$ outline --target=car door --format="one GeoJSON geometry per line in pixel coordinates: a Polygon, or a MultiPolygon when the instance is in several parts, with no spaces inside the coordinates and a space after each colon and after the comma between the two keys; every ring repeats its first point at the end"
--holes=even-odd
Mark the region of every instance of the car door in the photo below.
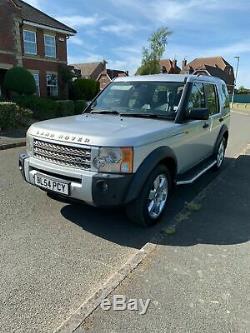
{"type": "Polygon", "coordinates": [[[210,146],[209,150],[210,156],[213,152],[215,143],[220,131],[220,129],[222,125],[224,120],[223,116],[221,112],[220,103],[217,86],[215,84],[209,83],[204,83],[204,87],[206,98],[206,104],[209,111],[209,122],[210,126],[209,131],[209,136],[207,137],[209,148],[210,146]]]}
{"type": "Polygon", "coordinates": [[[194,109],[199,109],[206,108],[206,97],[204,88],[204,84],[201,82],[192,83],[191,91],[188,98],[186,113],[185,117],[186,121],[182,123],[184,134],[183,139],[178,148],[178,162],[180,166],[180,173],[184,172],[196,165],[200,162],[208,157],[211,152],[211,137],[210,133],[211,123],[211,119],[205,120],[193,120],[189,119],[190,112],[194,109]]]}

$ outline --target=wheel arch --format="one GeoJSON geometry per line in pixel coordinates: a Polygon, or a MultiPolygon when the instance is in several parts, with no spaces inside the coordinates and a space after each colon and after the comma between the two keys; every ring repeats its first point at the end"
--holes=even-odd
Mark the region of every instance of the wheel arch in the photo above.
{"type": "Polygon", "coordinates": [[[129,202],[137,198],[141,190],[143,185],[150,174],[157,165],[162,164],[168,167],[173,181],[176,177],[177,169],[177,160],[175,154],[171,148],[167,146],[159,147],[150,153],[143,161],[137,170],[132,179],[124,202],[129,202]]]}
{"type": "Polygon", "coordinates": [[[214,148],[214,152],[215,154],[223,137],[226,139],[226,147],[228,143],[229,133],[228,127],[224,124],[221,128],[217,138],[216,141],[214,148]]]}

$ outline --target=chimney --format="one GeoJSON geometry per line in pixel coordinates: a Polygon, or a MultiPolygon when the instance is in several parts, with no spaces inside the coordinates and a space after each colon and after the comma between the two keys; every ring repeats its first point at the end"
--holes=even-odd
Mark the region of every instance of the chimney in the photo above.
{"type": "Polygon", "coordinates": [[[182,62],[182,70],[185,70],[185,68],[187,64],[187,60],[185,58],[182,62]]]}
{"type": "Polygon", "coordinates": [[[175,70],[177,67],[177,60],[175,58],[173,61],[173,66],[175,70]]]}

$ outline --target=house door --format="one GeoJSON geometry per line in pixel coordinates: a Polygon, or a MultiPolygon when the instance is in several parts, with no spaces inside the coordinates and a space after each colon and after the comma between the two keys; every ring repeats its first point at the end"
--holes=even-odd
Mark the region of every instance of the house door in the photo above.
{"type": "Polygon", "coordinates": [[[0,69],[0,97],[2,97],[3,93],[3,83],[5,75],[7,71],[8,70],[2,69],[0,69]]]}

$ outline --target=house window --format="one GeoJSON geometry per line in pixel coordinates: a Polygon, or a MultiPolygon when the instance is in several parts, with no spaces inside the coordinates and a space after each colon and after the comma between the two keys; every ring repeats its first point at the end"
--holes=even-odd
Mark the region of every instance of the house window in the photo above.
{"type": "Polygon", "coordinates": [[[44,35],[45,54],[46,57],[55,58],[56,58],[56,43],[55,36],[48,35],[44,35]]]}
{"type": "Polygon", "coordinates": [[[37,96],[40,96],[40,87],[39,74],[37,73],[33,73],[33,75],[36,85],[36,92],[37,96]]]}
{"type": "Polygon", "coordinates": [[[26,54],[37,55],[37,45],[36,36],[36,32],[32,31],[24,30],[23,33],[24,49],[24,53],[26,54]]]}
{"type": "Polygon", "coordinates": [[[58,79],[56,74],[49,73],[46,75],[47,91],[47,96],[58,96],[58,79]]]}

